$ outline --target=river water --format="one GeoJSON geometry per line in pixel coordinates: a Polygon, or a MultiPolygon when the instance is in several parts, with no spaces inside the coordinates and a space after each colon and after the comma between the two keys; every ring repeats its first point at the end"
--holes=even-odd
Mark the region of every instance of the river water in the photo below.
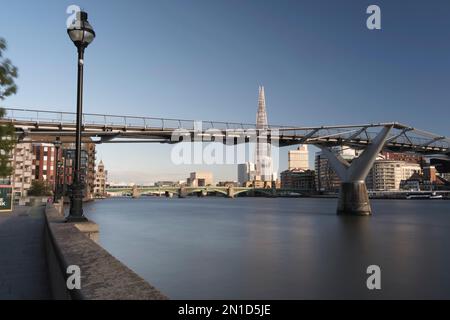
{"type": "Polygon", "coordinates": [[[356,298],[360,299],[423,298],[450,298],[450,200],[372,200],[373,215],[369,217],[342,217],[335,214],[337,200],[316,198],[243,198],[229,199],[217,197],[168,198],[142,197],[138,199],[114,198],[99,200],[85,205],[85,214],[100,225],[100,245],[172,299],[336,299],[356,298]],[[368,265],[378,265],[381,270],[381,290],[367,290],[368,265]]]}

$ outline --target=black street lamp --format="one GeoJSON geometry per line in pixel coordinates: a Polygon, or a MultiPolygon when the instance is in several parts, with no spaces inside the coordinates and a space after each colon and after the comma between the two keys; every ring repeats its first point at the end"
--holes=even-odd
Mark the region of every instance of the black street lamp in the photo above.
{"type": "Polygon", "coordinates": [[[55,148],[55,161],[54,163],[56,164],[55,169],[55,180],[54,193],[54,197],[53,202],[55,202],[59,200],[60,196],[59,184],[60,180],[59,174],[60,170],[59,151],[60,148],[62,144],[59,138],[59,137],[55,140],[54,144],[55,148]]]}
{"type": "Polygon", "coordinates": [[[68,28],[67,31],[70,38],[74,43],[78,50],[78,68],[77,91],[77,105],[76,128],[76,134],[75,161],[73,175],[73,180],[71,188],[70,203],[70,210],[67,219],[68,222],[74,222],[84,221],[88,220],[84,217],[82,205],[83,191],[84,184],[81,180],[81,172],[80,168],[81,164],[81,150],[82,116],[83,82],[84,50],[95,38],[95,33],[92,27],[87,20],[88,16],[86,12],[82,11],[76,12],[76,18],[68,28]]]}

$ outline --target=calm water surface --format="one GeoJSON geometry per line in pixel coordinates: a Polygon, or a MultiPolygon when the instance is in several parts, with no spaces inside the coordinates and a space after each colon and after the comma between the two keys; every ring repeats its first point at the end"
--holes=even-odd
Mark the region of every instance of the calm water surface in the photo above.
{"type": "Polygon", "coordinates": [[[177,199],[143,197],[139,199],[120,198],[101,200],[85,205],[86,215],[100,225],[100,244],[111,253],[172,299],[282,299],[345,298],[450,298],[450,200],[372,200],[373,217],[343,217],[335,215],[336,199],[300,198],[242,198],[230,199],[209,197],[177,199]],[[366,286],[366,267],[373,264],[380,265],[382,289],[378,291],[369,291],[366,286]]]}

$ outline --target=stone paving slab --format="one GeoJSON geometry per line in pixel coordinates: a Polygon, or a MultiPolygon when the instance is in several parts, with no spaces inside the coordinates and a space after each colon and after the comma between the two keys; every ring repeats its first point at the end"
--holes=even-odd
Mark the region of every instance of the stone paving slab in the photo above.
{"type": "Polygon", "coordinates": [[[45,222],[44,217],[45,206],[33,207],[15,206],[13,213],[0,213],[0,299],[51,299],[51,295],[49,283],[44,243],[44,226],[45,222]]]}

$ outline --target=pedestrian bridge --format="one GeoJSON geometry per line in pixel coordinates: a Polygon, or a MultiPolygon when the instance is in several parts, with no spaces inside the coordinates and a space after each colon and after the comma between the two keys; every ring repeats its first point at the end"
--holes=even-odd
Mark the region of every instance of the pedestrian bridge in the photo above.
{"type": "MultiPolygon", "coordinates": [[[[232,145],[244,143],[269,143],[280,147],[299,144],[312,144],[321,149],[341,181],[341,186],[337,214],[370,215],[371,211],[365,180],[378,154],[383,150],[405,153],[412,153],[450,161],[450,139],[444,136],[417,129],[397,122],[353,125],[339,125],[310,127],[271,125],[260,129],[254,124],[212,121],[202,121],[117,115],[95,114],[84,113],[82,117],[82,136],[85,141],[92,141],[96,143],[143,143],[216,142],[232,145]],[[334,146],[344,146],[362,150],[361,154],[350,163],[334,152],[334,146]]],[[[58,136],[63,143],[75,141],[76,113],[16,108],[5,108],[6,116],[0,120],[0,124],[10,124],[14,126],[19,140],[54,142],[58,136]]]]}
{"type": "MultiPolygon", "coordinates": [[[[342,125],[307,127],[293,126],[270,125],[263,129],[257,129],[255,124],[232,122],[208,121],[115,115],[83,113],[83,137],[90,137],[94,143],[137,143],[141,142],[154,143],[175,143],[185,141],[200,141],[209,142],[213,141],[231,144],[265,141],[282,147],[299,144],[312,144],[320,147],[347,146],[359,149],[365,149],[373,140],[382,129],[386,127],[390,129],[382,149],[398,152],[410,152],[437,156],[450,159],[450,139],[442,135],[438,135],[395,122],[354,125],[342,125]]],[[[56,137],[74,141],[75,133],[76,113],[16,108],[5,108],[6,114],[4,118],[0,119],[0,123],[11,123],[15,128],[20,141],[26,138],[36,141],[54,142],[56,137]]]]}

